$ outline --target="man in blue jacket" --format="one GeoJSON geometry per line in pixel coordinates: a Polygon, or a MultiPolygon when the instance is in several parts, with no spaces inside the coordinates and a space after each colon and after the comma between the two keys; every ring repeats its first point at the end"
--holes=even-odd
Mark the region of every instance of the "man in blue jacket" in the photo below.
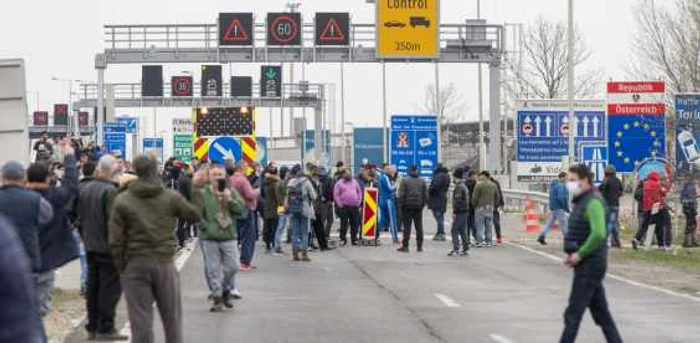
{"type": "Polygon", "coordinates": [[[396,171],[392,164],[386,164],[382,173],[379,174],[378,185],[378,193],[380,213],[379,218],[378,229],[385,231],[391,229],[392,238],[394,242],[398,242],[398,238],[394,198],[395,187],[391,182],[391,177],[396,171]]]}
{"type": "Polygon", "coordinates": [[[561,172],[558,176],[558,180],[553,180],[550,185],[549,198],[549,209],[551,213],[546,223],[537,240],[541,245],[546,245],[546,235],[552,228],[553,224],[557,221],[562,231],[566,230],[568,224],[569,202],[569,196],[566,184],[567,173],[561,172]]]}

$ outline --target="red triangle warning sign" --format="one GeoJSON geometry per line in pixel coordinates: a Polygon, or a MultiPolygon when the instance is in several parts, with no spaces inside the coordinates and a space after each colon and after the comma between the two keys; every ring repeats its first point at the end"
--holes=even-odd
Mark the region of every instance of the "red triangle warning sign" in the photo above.
{"type": "Polygon", "coordinates": [[[249,37],[243,25],[239,19],[233,19],[227,29],[222,39],[225,41],[248,41],[249,37]]]}
{"type": "Polygon", "coordinates": [[[324,28],[320,37],[318,38],[322,41],[345,41],[345,34],[338,23],[333,17],[327,23],[324,28]]]}

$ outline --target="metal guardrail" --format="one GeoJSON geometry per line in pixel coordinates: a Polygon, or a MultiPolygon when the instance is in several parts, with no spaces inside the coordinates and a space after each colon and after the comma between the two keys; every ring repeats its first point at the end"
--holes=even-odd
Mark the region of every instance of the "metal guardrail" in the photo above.
{"type": "Polygon", "coordinates": [[[524,212],[526,201],[533,201],[538,207],[540,213],[546,213],[548,206],[549,197],[547,193],[516,190],[502,189],[505,205],[505,210],[511,212],[524,212]]]}
{"type": "MultiPolygon", "coordinates": [[[[323,95],[323,89],[324,85],[320,84],[282,84],[282,98],[288,99],[305,98],[308,100],[315,100],[323,95]]],[[[112,83],[115,99],[141,99],[141,83],[112,83]]],[[[82,99],[96,99],[98,96],[98,85],[94,83],[80,84],[78,96],[82,99]]],[[[201,86],[199,82],[192,85],[193,98],[201,98],[201,86]]],[[[173,97],[171,83],[164,83],[163,92],[164,97],[173,97]]],[[[260,93],[260,84],[254,83],[252,86],[252,91],[253,97],[260,93]]],[[[222,93],[227,95],[230,90],[230,83],[224,82],[222,86],[222,93]]]]}

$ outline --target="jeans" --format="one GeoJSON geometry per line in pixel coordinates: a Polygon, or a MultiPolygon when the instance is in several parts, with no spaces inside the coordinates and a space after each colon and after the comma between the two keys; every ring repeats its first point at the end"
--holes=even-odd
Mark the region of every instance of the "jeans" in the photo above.
{"type": "Polygon", "coordinates": [[[351,242],[355,242],[359,240],[358,234],[359,230],[360,220],[360,214],[358,206],[348,206],[341,208],[338,208],[337,212],[340,219],[340,240],[346,242],[347,238],[348,226],[350,230],[350,236],[351,242]]]}
{"type": "Polygon", "coordinates": [[[294,251],[306,251],[308,248],[308,238],[310,227],[310,222],[309,218],[299,215],[295,214],[290,216],[290,224],[292,236],[292,243],[294,251]]]}
{"type": "Polygon", "coordinates": [[[560,228],[565,235],[568,227],[568,213],[560,208],[556,210],[552,210],[551,213],[552,214],[548,219],[539,236],[539,237],[544,238],[551,230],[554,224],[555,220],[558,222],[560,228]]]}
{"type": "Polygon", "coordinates": [[[275,234],[274,242],[274,246],[277,250],[282,248],[282,239],[286,230],[287,227],[288,215],[280,215],[279,218],[278,223],[275,234]]]}
{"type": "Polygon", "coordinates": [[[475,221],[477,233],[477,242],[484,244],[491,244],[493,240],[492,234],[493,212],[493,207],[485,207],[476,209],[475,214],[475,221]]]}
{"type": "Polygon", "coordinates": [[[241,249],[240,264],[251,264],[254,255],[255,245],[257,234],[254,221],[255,217],[253,211],[248,210],[246,214],[237,220],[238,237],[240,242],[241,249]]]}
{"type": "Polygon", "coordinates": [[[87,286],[88,272],[88,265],[85,248],[79,233],[77,229],[72,231],[74,238],[78,244],[79,250],[79,258],[81,270],[80,277],[80,282],[81,290],[86,290],[87,286]]]}
{"type": "Polygon", "coordinates": [[[612,242],[612,246],[620,246],[619,231],[619,206],[608,206],[607,216],[608,224],[608,236],[611,237],[612,242]]]}
{"type": "Polygon", "coordinates": [[[468,251],[470,239],[467,233],[467,225],[468,213],[455,213],[455,220],[452,224],[451,234],[452,238],[453,248],[454,251],[460,251],[460,237],[461,239],[462,251],[468,251]]]}
{"type": "Polygon", "coordinates": [[[86,296],[87,320],[86,329],[88,332],[107,333],[112,333],[115,329],[116,308],[122,292],[118,271],[114,265],[110,254],[92,253],[92,252],[87,255],[89,269],[88,286],[86,296]]]}
{"type": "Polygon", "coordinates": [[[609,309],[603,282],[605,274],[605,268],[598,263],[594,263],[584,260],[574,270],[574,276],[568,306],[564,314],[565,327],[561,336],[560,343],[573,343],[576,339],[581,321],[587,307],[588,308],[595,323],[600,326],[608,343],[623,343],[609,309]]]}
{"type": "Polygon", "coordinates": [[[211,285],[210,291],[213,296],[218,297],[222,297],[224,292],[233,289],[235,276],[239,268],[238,241],[234,240],[224,241],[218,241],[202,240],[202,245],[207,257],[203,260],[207,266],[206,268],[211,285]]]}
{"type": "Polygon", "coordinates": [[[403,239],[403,247],[408,249],[410,239],[412,224],[415,225],[416,233],[416,241],[418,249],[422,249],[424,237],[422,217],[423,213],[423,209],[410,209],[404,208],[403,211],[404,226],[403,239]]]}
{"type": "Polygon", "coordinates": [[[434,217],[437,223],[437,231],[436,235],[444,235],[445,233],[444,222],[445,224],[445,217],[444,219],[445,213],[443,213],[445,212],[432,210],[433,217],[434,217]]]}
{"type": "Polygon", "coordinates": [[[38,296],[39,314],[43,317],[48,314],[51,310],[51,301],[53,296],[55,279],[55,270],[51,270],[45,272],[39,273],[36,279],[36,289],[38,296]]]}

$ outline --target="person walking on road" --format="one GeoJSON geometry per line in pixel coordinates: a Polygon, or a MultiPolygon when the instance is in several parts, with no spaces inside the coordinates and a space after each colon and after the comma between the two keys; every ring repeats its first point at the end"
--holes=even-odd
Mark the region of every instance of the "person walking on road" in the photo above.
{"type": "Polygon", "coordinates": [[[238,237],[241,246],[240,267],[240,271],[247,271],[255,268],[252,264],[257,236],[254,220],[255,220],[255,212],[257,208],[258,199],[260,195],[260,188],[254,189],[245,173],[247,166],[245,161],[240,161],[235,164],[233,177],[232,175],[230,179],[230,186],[242,196],[245,202],[246,212],[237,220],[238,237]]]}
{"type": "Polygon", "coordinates": [[[395,197],[395,185],[390,181],[396,171],[393,165],[389,164],[386,164],[378,176],[378,191],[379,221],[377,227],[378,230],[383,231],[390,231],[394,241],[398,241],[398,228],[396,224],[395,197]]]}
{"type": "Polygon", "coordinates": [[[497,191],[498,199],[494,205],[493,220],[494,229],[496,234],[496,240],[497,244],[502,244],[501,216],[500,211],[505,207],[505,202],[500,184],[494,177],[489,174],[489,179],[492,183],[496,185],[497,191]]]}
{"type": "Polygon", "coordinates": [[[452,227],[451,232],[453,249],[447,256],[467,256],[468,254],[470,240],[467,231],[467,221],[470,205],[470,200],[469,191],[465,184],[463,177],[463,169],[457,168],[453,173],[454,187],[452,197],[453,210],[452,227]],[[461,252],[460,249],[460,242],[461,244],[461,252]]]}
{"type": "Polygon", "coordinates": [[[670,234],[666,234],[665,225],[665,199],[667,191],[660,183],[661,178],[659,172],[653,171],[643,183],[643,192],[642,201],[644,213],[642,225],[632,241],[633,248],[636,250],[641,241],[646,237],[647,231],[651,223],[655,224],[656,237],[659,248],[663,248],[671,245],[670,234]]]}
{"type": "Polygon", "coordinates": [[[599,188],[601,194],[606,202],[607,208],[607,212],[608,234],[611,238],[611,246],[614,248],[620,248],[621,244],[619,236],[619,213],[620,199],[622,196],[624,191],[622,182],[616,175],[616,170],[614,166],[607,166],[604,171],[605,175],[604,179],[599,188]]]}
{"type": "Polygon", "coordinates": [[[340,218],[340,241],[343,246],[348,244],[347,238],[348,226],[350,229],[350,240],[352,245],[357,245],[359,240],[360,210],[360,206],[362,199],[362,192],[358,183],[352,176],[352,172],[348,169],[344,169],[341,177],[336,183],[334,189],[334,197],[338,214],[340,218]]]}
{"type": "Polygon", "coordinates": [[[417,251],[422,253],[424,236],[422,219],[423,214],[423,210],[428,201],[428,188],[424,180],[419,177],[418,167],[414,165],[409,169],[409,178],[404,179],[400,189],[399,198],[402,205],[404,223],[403,242],[402,247],[397,250],[400,252],[409,252],[409,244],[412,227],[415,224],[416,234],[417,251]]]}
{"type": "Polygon", "coordinates": [[[85,327],[89,339],[110,340],[128,340],[127,336],[118,335],[115,326],[116,308],[122,292],[118,271],[115,266],[109,249],[108,236],[108,225],[112,204],[117,195],[117,187],[113,180],[118,172],[117,160],[110,155],[104,155],[98,162],[96,177],[90,182],[83,185],[80,190],[77,203],[77,212],[80,225],[81,235],[87,253],[88,265],[88,284],[86,296],[87,322],[85,327]]]}
{"type": "Polygon", "coordinates": [[[279,178],[280,180],[277,184],[276,194],[281,202],[276,208],[279,217],[274,239],[275,254],[283,255],[282,242],[288,225],[289,217],[284,206],[285,201],[287,194],[287,186],[289,170],[286,166],[279,167],[279,178]]]}
{"type": "Polygon", "coordinates": [[[447,208],[447,198],[450,185],[450,179],[447,168],[441,165],[438,165],[433,178],[430,184],[429,193],[428,207],[431,211],[437,223],[437,232],[433,238],[436,241],[445,241],[445,215],[447,208]]]}
{"type": "Polygon", "coordinates": [[[475,209],[475,221],[477,233],[477,242],[476,247],[491,247],[493,244],[493,239],[492,228],[494,208],[498,200],[498,191],[496,185],[489,180],[489,172],[483,171],[479,173],[478,179],[472,198],[472,205],[475,209]]]}
{"type": "Polygon", "coordinates": [[[281,196],[278,185],[280,182],[277,167],[272,164],[267,168],[263,183],[263,190],[265,195],[263,235],[263,239],[266,246],[266,253],[272,253],[275,243],[276,230],[279,224],[279,215],[278,210],[279,206],[283,204],[283,199],[281,196]]]}
{"type": "Polygon", "coordinates": [[[564,252],[568,255],[564,263],[574,269],[574,276],[568,305],[564,313],[565,326],[560,339],[560,343],[571,343],[575,342],[585,310],[589,308],[594,321],[602,330],[608,343],[623,343],[609,309],[603,282],[607,270],[608,249],[606,243],[606,224],[604,199],[595,191],[593,184],[594,175],[586,165],[577,165],[570,168],[568,177],[567,188],[573,196],[573,208],[564,240],[564,252]]]}
{"type": "Polygon", "coordinates": [[[700,182],[700,180],[697,179],[693,180],[688,180],[684,186],[681,195],[681,199],[683,212],[686,219],[686,225],[684,233],[684,238],[683,247],[698,247],[696,240],[696,235],[697,223],[696,219],[697,213],[697,200],[699,196],[696,184],[700,182]]]}
{"type": "MultiPolygon", "coordinates": [[[[469,206],[469,209],[467,221],[467,233],[476,241],[477,234],[476,231],[475,210],[473,206],[469,206]]],[[[476,178],[476,172],[469,169],[466,174],[465,184],[469,192],[470,196],[473,194],[477,183],[476,178]]]]}
{"type": "MultiPolygon", "coordinates": [[[[157,174],[158,168],[156,160],[140,155],[134,161],[133,166],[138,177],[127,190],[119,194],[114,201],[109,221],[109,245],[114,263],[120,273],[131,326],[131,342],[136,343],[154,343],[153,322],[153,303],[155,302],[159,311],[165,334],[165,341],[169,343],[183,343],[182,320],[182,311],[179,274],[173,261],[178,243],[173,229],[175,221],[179,219],[198,222],[202,219],[201,212],[195,204],[188,203],[180,194],[173,190],[166,189],[157,174]]],[[[206,174],[199,172],[193,180],[193,186],[202,186],[206,181],[206,174]]],[[[194,191],[192,201],[196,203],[202,198],[194,191]]]]}
{"type": "Polygon", "coordinates": [[[556,221],[563,232],[568,226],[569,200],[569,194],[566,185],[567,172],[560,172],[557,180],[553,180],[550,184],[549,197],[549,206],[550,214],[545,225],[539,235],[537,240],[541,245],[546,245],[546,236],[551,229],[556,221]]]}
{"type": "Polygon", "coordinates": [[[204,260],[213,301],[212,312],[219,312],[225,308],[233,308],[232,295],[231,291],[234,287],[234,279],[239,267],[238,245],[236,225],[235,219],[244,213],[244,202],[238,193],[229,189],[227,185],[225,171],[221,168],[210,168],[209,173],[209,185],[196,190],[202,196],[202,216],[200,236],[203,251],[206,256],[204,260]]]}
{"type": "Polygon", "coordinates": [[[290,216],[290,225],[292,233],[293,257],[294,261],[302,261],[309,262],[308,251],[309,233],[311,222],[315,217],[315,211],[312,203],[317,199],[317,194],[310,178],[303,174],[302,170],[300,165],[295,165],[291,171],[291,178],[288,183],[286,203],[287,212],[290,216]]]}

